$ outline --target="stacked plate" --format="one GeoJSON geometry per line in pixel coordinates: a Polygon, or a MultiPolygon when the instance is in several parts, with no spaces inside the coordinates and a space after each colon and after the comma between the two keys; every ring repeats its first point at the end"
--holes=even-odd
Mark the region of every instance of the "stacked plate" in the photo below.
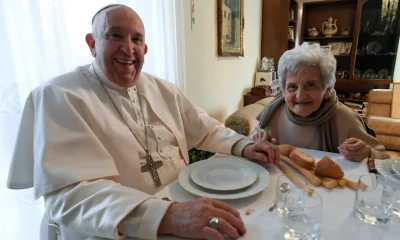
{"type": "Polygon", "coordinates": [[[395,181],[400,181],[400,158],[395,158],[397,159],[390,159],[378,161],[375,161],[376,167],[376,168],[380,174],[391,179],[395,181]]]}
{"type": "Polygon", "coordinates": [[[187,191],[195,195],[225,200],[232,199],[236,199],[248,197],[256,194],[267,188],[269,181],[269,173],[265,168],[255,163],[236,157],[232,157],[216,158],[212,157],[207,160],[204,160],[190,165],[181,172],[178,179],[181,186],[187,191]]]}

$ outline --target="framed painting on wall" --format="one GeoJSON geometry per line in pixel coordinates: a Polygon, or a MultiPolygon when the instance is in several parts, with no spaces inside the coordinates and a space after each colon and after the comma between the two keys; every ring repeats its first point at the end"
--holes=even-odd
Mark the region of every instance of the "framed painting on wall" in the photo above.
{"type": "Polygon", "coordinates": [[[244,17],[243,9],[244,10],[243,4],[244,0],[218,0],[218,56],[244,56],[243,41],[244,17]]]}

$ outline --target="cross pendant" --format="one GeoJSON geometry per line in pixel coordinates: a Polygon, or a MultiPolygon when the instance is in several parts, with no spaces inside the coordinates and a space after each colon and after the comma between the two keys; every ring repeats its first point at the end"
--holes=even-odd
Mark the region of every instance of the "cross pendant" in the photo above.
{"type": "Polygon", "coordinates": [[[160,178],[158,174],[157,169],[164,165],[163,164],[161,161],[157,161],[155,162],[152,157],[148,152],[146,155],[146,161],[147,163],[141,167],[141,171],[144,172],[150,171],[148,172],[150,172],[155,183],[157,187],[161,186],[161,183],[160,178]]]}

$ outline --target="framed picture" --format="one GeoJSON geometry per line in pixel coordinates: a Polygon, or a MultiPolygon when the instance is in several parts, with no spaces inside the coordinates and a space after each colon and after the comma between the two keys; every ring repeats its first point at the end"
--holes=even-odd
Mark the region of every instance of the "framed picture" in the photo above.
{"type": "Polygon", "coordinates": [[[320,48],[325,49],[331,51],[331,46],[320,46],[320,48]]]}
{"type": "Polygon", "coordinates": [[[218,0],[218,56],[244,56],[243,41],[244,18],[243,14],[244,12],[244,0],[218,0]]]}
{"type": "Polygon", "coordinates": [[[288,39],[294,41],[294,31],[293,26],[289,26],[288,29],[288,39]]]}
{"type": "Polygon", "coordinates": [[[348,72],[349,71],[336,71],[336,75],[335,73],[337,79],[343,79],[347,78],[348,72]]]}
{"type": "Polygon", "coordinates": [[[343,43],[341,42],[331,42],[330,44],[329,42],[327,46],[330,46],[331,50],[334,56],[335,55],[340,55],[341,48],[343,43]]]}
{"type": "Polygon", "coordinates": [[[350,55],[352,44],[352,42],[343,42],[341,47],[340,54],[341,55],[350,55]]]}

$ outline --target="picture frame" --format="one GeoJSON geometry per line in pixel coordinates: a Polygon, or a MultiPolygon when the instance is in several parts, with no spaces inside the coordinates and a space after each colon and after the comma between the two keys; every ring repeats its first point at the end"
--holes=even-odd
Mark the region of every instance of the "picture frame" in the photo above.
{"type": "Polygon", "coordinates": [[[351,50],[352,46],[352,42],[343,42],[340,50],[340,55],[350,55],[351,50]]]}
{"type": "Polygon", "coordinates": [[[320,46],[320,48],[325,49],[331,51],[331,46],[320,46]]]}
{"type": "Polygon", "coordinates": [[[294,41],[294,31],[293,26],[288,26],[288,39],[292,41],[294,41]]]}
{"type": "Polygon", "coordinates": [[[218,0],[217,4],[218,4],[217,10],[218,20],[218,56],[244,56],[243,41],[244,19],[244,0],[218,0]]]}
{"type": "Polygon", "coordinates": [[[335,75],[337,79],[345,79],[347,77],[347,73],[349,72],[345,71],[336,71],[335,75]]]}
{"type": "Polygon", "coordinates": [[[340,53],[343,42],[331,42],[326,46],[330,46],[331,51],[333,55],[340,55],[340,53]]]}

